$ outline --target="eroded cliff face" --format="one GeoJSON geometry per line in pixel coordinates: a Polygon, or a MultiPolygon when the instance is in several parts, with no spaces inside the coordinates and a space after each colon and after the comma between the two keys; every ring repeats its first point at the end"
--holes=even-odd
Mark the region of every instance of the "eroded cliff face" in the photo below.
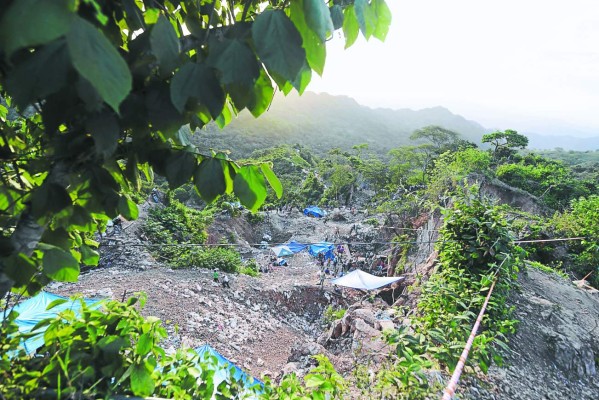
{"type": "Polygon", "coordinates": [[[463,392],[466,398],[477,399],[499,399],[522,400],[545,399],[599,399],[599,377],[598,372],[599,352],[599,294],[589,292],[574,285],[569,280],[530,268],[522,273],[519,280],[521,286],[511,297],[511,303],[515,308],[515,317],[520,321],[516,335],[511,336],[509,341],[510,352],[505,355],[505,363],[503,367],[493,366],[486,377],[478,379],[468,378],[464,383],[463,392]]]}
{"type": "Polygon", "coordinates": [[[522,211],[528,212],[532,214],[541,215],[548,215],[552,211],[544,205],[540,199],[523,190],[510,186],[497,179],[491,178],[478,174],[471,174],[467,179],[473,183],[476,182],[480,183],[480,194],[497,200],[501,204],[507,204],[522,211]]]}

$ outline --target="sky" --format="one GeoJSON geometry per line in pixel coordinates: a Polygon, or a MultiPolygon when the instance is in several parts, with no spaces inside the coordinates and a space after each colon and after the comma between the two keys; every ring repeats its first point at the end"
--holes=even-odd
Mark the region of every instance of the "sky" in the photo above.
{"type": "Polygon", "coordinates": [[[328,44],[325,70],[322,78],[314,77],[308,90],[353,97],[360,103],[372,107],[405,108],[418,109],[443,106],[490,129],[507,129],[553,135],[599,136],[599,0],[386,0],[393,14],[392,26],[384,44],[373,38],[367,42],[361,38],[355,45],[344,51],[344,40],[339,32],[328,44]]]}

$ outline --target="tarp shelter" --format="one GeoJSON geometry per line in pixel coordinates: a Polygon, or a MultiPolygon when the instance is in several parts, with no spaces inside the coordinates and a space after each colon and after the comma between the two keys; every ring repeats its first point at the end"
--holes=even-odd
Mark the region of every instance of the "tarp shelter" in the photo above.
{"type": "Polygon", "coordinates": [[[331,283],[337,285],[356,289],[367,290],[373,290],[393,283],[402,279],[402,277],[379,277],[372,275],[360,270],[356,270],[342,277],[332,280],[331,283]]]}
{"type": "Polygon", "coordinates": [[[306,207],[303,212],[305,214],[303,215],[319,218],[326,216],[326,212],[319,208],[319,207],[311,205],[311,206],[306,207]]]}
{"type": "MultiPolygon", "coordinates": [[[[81,299],[71,299],[42,291],[35,296],[15,306],[13,310],[20,314],[15,321],[20,333],[29,333],[36,324],[44,319],[56,317],[60,312],[67,310],[71,310],[78,314],[81,309],[81,299]],[[47,311],[48,306],[53,302],[61,299],[66,301],[53,307],[47,311]]],[[[44,344],[43,334],[48,327],[43,327],[35,331],[40,333],[22,342],[22,345],[28,354],[34,353],[36,349],[44,344]]],[[[82,299],[88,306],[99,307],[100,304],[98,299],[82,299]]]]}
{"type": "Polygon", "coordinates": [[[215,388],[223,381],[234,379],[242,382],[244,388],[248,389],[258,384],[262,389],[265,385],[259,380],[253,377],[245,372],[213,348],[207,344],[202,346],[195,349],[195,350],[200,356],[200,361],[205,361],[207,357],[212,357],[216,358],[216,363],[214,366],[215,372],[213,381],[215,388]]]}
{"type": "Polygon", "coordinates": [[[293,253],[297,253],[305,249],[309,245],[299,243],[295,241],[292,241],[286,244],[286,245],[293,253]]]}
{"type": "Polygon", "coordinates": [[[324,253],[325,259],[334,259],[334,250],[335,246],[333,243],[323,242],[310,245],[309,252],[312,256],[317,257],[319,253],[324,253]]]}
{"type": "Polygon", "coordinates": [[[271,251],[278,257],[292,256],[294,253],[288,246],[284,245],[281,245],[273,247],[272,246],[271,251]]]}

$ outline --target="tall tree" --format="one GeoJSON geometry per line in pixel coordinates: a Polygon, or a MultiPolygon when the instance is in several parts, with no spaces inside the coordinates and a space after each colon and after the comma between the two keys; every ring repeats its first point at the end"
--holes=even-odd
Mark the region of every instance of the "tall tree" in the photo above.
{"type": "Polygon", "coordinates": [[[504,131],[497,131],[489,134],[483,135],[482,142],[485,143],[490,143],[493,147],[493,154],[495,159],[508,158],[515,154],[516,149],[524,149],[528,144],[528,138],[514,130],[506,130],[504,131]]]}
{"type": "Polygon", "coordinates": [[[430,143],[438,153],[451,149],[451,145],[459,140],[460,136],[458,133],[438,126],[430,125],[416,130],[411,134],[410,139],[417,141],[422,141],[430,143]]]}
{"type": "Polygon", "coordinates": [[[51,279],[72,281],[78,278],[80,263],[95,265],[99,259],[90,234],[119,213],[128,219],[137,217],[137,208],[127,194],[139,188],[141,179],[151,180],[154,172],[166,177],[172,189],[192,180],[202,198],[210,202],[223,193],[234,193],[249,209],[256,210],[265,199],[267,181],[280,197],[282,188],[268,163],[239,165],[222,153],[201,154],[191,144],[182,125],[189,124],[192,131],[214,120],[221,128],[244,108],[257,117],[269,107],[276,86],[286,94],[295,89],[302,94],[311,78],[312,71],[322,75],[326,53],[325,43],[337,29],[343,29],[347,46],[353,44],[359,34],[384,40],[392,17],[384,0],[334,0],[330,5],[323,0],[266,1],[262,0],[82,0],[0,0],[0,159],[0,204],[2,233],[0,237],[0,298],[13,287],[35,292],[51,279]]]}

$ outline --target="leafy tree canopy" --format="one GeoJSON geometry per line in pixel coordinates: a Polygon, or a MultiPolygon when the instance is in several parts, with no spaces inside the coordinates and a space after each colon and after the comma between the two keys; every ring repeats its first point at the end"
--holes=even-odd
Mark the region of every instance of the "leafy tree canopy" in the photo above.
{"type": "Polygon", "coordinates": [[[490,134],[483,135],[482,142],[485,143],[490,143],[493,147],[493,151],[495,158],[508,157],[514,153],[516,149],[524,149],[528,144],[528,139],[526,136],[519,134],[514,130],[506,130],[504,131],[497,131],[490,134]]]}
{"type": "Polygon", "coordinates": [[[449,130],[439,126],[426,126],[426,127],[416,130],[411,134],[410,139],[413,140],[423,140],[432,143],[435,148],[439,150],[447,146],[456,141],[460,138],[460,134],[456,132],[449,130]]]}
{"type": "Polygon", "coordinates": [[[294,89],[302,93],[311,79],[312,70],[322,75],[326,54],[325,41],[338,29],[343,29],[348,48],[360,34],[384,40],[392,17],[384,0],[298,0],[290,1],[236,0],[118,0],[0,0],[0,155],[2,159],[0,197],[2,235],[0,239],[0,297],[13,286],[35,292],[52,279],[70,281],[77,280],[80,264],[95,264],[98,258],[91,233],[119,213],[129,220],[137,217],[137,207],[127,194],[139,189],[141,180],[151,181],[154,172],[166,177],[172,189],[192,180],[202,198],[210,201],[225,193],[234,193],[248,208],[256,210],[266,197],[267,182],[280,197],[282,188],[268,163],[237,164],[222,153],[201,154],[190,142],[184,124],[189,124],[192,131],[214,120],[221,128],[239,111],[246,108],[257,117],[269,107],[275,88],[287,94],[294,89]]]}

